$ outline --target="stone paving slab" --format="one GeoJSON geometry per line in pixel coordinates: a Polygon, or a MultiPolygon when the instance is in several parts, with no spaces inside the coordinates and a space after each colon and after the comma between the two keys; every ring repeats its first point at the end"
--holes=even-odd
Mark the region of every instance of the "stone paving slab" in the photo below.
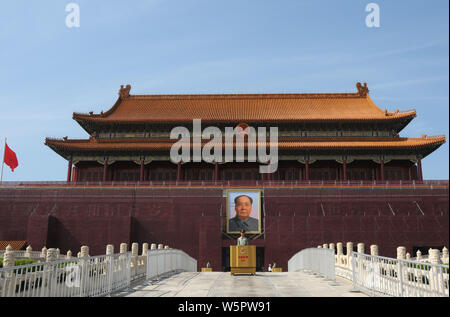
{"type": "Polygon", "coordinates": [[[129,290],[114,294],[114,296],[153,297],[266,297],[367,297],[366,294],[350,292],[352,285],[351,281],[338,277],[336,278],[337,286],[333,286],[331,282],[307,273],[301,272],[285,272],[281,273],[271,272],[258,272],[255,276],[245,275],[237,275],[231,276],[229,272],[183,272],[161,280],[152,284],[144,283],[132,286],[133,291],[129,290]]]}

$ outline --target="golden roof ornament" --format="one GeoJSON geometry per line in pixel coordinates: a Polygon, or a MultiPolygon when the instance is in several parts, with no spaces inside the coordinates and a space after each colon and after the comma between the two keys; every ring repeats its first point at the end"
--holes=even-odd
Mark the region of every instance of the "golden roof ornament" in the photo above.
{"type": "Polygon", "coordinates": [[[367,83],[363,83],[365,84],[363,85],[359,82],[358,81],[356,85],[359,95],[362,97],[366,97],[368,95],[369,91],[368,86],[367,88],[367,83]]]}
{"type": "Polygon", "coordinates": [[[129,93],[131,89],[131,85],[127,84],[125,88],[124,87],[122,84],[119,91],[119,97],[123,99],[126,98],[127,98],[131,95],[129,93]]]}

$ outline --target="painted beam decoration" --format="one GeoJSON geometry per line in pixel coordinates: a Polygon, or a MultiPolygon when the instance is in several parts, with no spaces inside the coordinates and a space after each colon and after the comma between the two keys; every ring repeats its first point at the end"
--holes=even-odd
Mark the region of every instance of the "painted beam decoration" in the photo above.
{"type": "Polygon", "coordinates": [[[261,190],[226,190],[227,204],[227,233],[232,234],[239,234],[243,228],[247,234],[256,234],[261,233],[261,190]]]}

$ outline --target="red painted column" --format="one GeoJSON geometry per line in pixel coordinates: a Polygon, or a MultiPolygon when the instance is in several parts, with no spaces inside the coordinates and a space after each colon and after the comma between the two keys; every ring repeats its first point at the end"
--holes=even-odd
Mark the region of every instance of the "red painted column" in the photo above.
{"type": "Polygon", "coordinates": [[[411,181],[412,181],[412,169],[410,165],[408,168],[408,180],[411,181]]]}
{"type": "Polygon", "coordinates": [[[306,160],[305,163],[305,180],[309,181],[309,160],[306,160]]]}
{"type": "Polygon", "coordinates": [[[419,181],[423,181],[423,175],[422,170],[421,159],[418,159],[417,165],[418,169],[418,179],[419,181]]]}
{"type": "Polygon", "coordinates": [[[141,160],[140,165],[140,182],[143,182],[144,180],[144,162],[145,161],[141,160]]]}
{"type": "Polygon", "coordinates": [[[346,181],[347,179],[347,163],[345,159],[343,162],[343,180],[346,181]]]}
{"type": "Polygon", "coordinates": [[[178,162],[177,165],[177,181],[180,181],[181,179],[181,162],[178,162]]]}
{"type": "Polygon", "coordinates": [[[103,182],[106,182],[107,181],[108,165],[106,160],[104,164],[103,175],[103,182]]]}
{"type": "Polygon", "coordinates": [[[219,163],[215,162],[214,177],[214,181],[217,181],[219,176],[219,169],[218,164],[219,163]]]}
{"type": "Polygon", "coordinates": [[[384,160],[381,160],[380,163],[380,171],[381,181],[385,181],[384,170],[384,160]]]}
{"type": "Polygon", "coordinates": [[[73,161],[69,160],[68,165],[67,181],[68,182],[72,181],[71,180],[72,172],[72,162],[73,161]]]}

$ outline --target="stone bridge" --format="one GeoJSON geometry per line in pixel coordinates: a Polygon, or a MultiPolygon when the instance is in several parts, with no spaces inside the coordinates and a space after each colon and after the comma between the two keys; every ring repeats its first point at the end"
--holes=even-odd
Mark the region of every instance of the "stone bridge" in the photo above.
{"type": "Polygon", "coordinates": [[[169,277],[153,283],[140,283],[133,286],[129,290],[116,293],[112,296],[143,297],[368,297],[364,293],[358,292],[350,292],[352,286],[352,282],[340,277],[335,278],[337,283],[333,283],[315,275],[302,272],[258,272],[255,276],[245,275],[237,275],[231,276],[230,272],[183,272],[169,277]]]}

